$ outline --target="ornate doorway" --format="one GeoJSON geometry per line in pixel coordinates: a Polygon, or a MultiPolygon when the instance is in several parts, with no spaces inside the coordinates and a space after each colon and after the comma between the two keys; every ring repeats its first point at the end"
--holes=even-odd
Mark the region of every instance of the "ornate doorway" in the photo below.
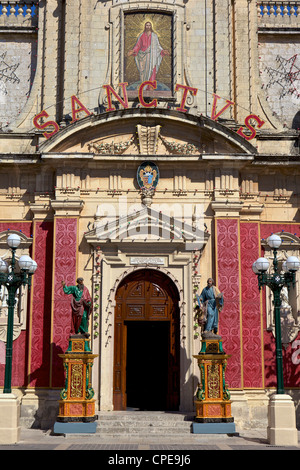
{"type": "Polygon", "coordinates": [[[115,410],[124,410],[128,407],[151,410],[157,409],[172,410],[178,410],[179,404],[179,309],[178,305],[179,297],[178,291],[172,280],[163,273],[149,269],[137,271],[127,276],[120,284],[116,293],[115,327],[114,346],[114,367],[113,400],[115,410]]]}

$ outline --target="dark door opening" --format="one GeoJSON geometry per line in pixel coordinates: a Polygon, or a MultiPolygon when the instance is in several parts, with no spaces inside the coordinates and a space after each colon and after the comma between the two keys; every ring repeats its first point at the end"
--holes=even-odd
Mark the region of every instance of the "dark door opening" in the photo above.
{"type": "Polygon", "coordinates": [[[127,408],[136,408],[142,410],[167,410],[168,381],[168,365],[170,321],[126,321],[127,329],[127,350],[126,373],[126,384],[127,408]]]}
{"type": "Polygon", "coordinates": [[[150,409],[178,410],[180,399],[180,343],[178,291],[172,280],[164,274],[156,270],[146,269],[133,272],[123,279],[118,288],[116,295],[114,340],[113,405],[115,410],[124,410],[128,407],[138,407],[150,409]]]}

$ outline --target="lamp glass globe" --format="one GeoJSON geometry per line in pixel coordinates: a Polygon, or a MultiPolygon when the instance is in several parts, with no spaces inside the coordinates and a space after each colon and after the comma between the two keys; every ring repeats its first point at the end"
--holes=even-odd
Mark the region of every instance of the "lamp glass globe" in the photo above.
{"type": "Polygon", "coordinates": [[[33,261],[30,257],[30,256],[27,255],[23,255],[19,258],[18,263],[21,269],[25,270],[29,270],[31,268],[33,261]]]}
{"type": "Polygon", "coordinates": [[[7,244],[8,244],[10,248],[16,248],[20,245],[21,241],[21,239],[19,235],[15,234],[10,234],[7,239],[7,244]]]}
{"type": "Polygon", "coordinates": [[[300,263],[299,259],[295,256],[289,256],[286,261],[286,265],[289,271],[298,271],[299,267],[300,267],[300,263]]]}
{"type": "Polygon", "coordinates": [[[254,262],[252,266],[252,269],[255,274],[258,274],[259,272],[258,268],[257,270],[256,262],[254,262]]]}
{"type": "Polygon", "coordinates": [[[272,248],[279,248],[282,243],[282,242],[281,238],[277,235],[276,234],[272,234],[268,239],[267,244],[272,248]]]}
{"type": "Polygon", "coordinates": [[[282,269],[284,272],[288,272],[288,270],[289,270],[287,266],[287,262],[285,260],[282,265],[282,269]]]}
{"type": "Polygon", "coordinates": [[[256,267],[257,268],[259,272],[264,272],[268,270],[269,266],[269,262],[266,258],[262,257],[260,259],[259,257],[255,263],[256,267]]]}
{"type": "Polygon", "coordinates": [[[29,272],[30,274],[34,274],[37,268],[37,264],[36,261],[32,260],[32,264],[30,268],[29,267],[29,272]]]}

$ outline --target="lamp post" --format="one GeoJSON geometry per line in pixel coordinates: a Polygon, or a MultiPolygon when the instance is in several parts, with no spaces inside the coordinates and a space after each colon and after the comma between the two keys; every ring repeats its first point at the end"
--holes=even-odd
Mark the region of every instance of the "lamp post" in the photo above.
{"type": "Polygon", "coordinates": [[[8,316],[7,331],[6,352],[5,375],[4,388],[3,393],[11,393],[12,362],[13,342],[14,309],[15,307],[15,298],[17,290],[23,285],[31,286],[31,277],[35,272],[38,264],[27,255],[22,255],[17,262],[16,257],[16,251],[21,242],[20,236],[16,234],[10,234],[7,239],[7,243],[11,250],[12,254],[11,260],[9,266],[5,261],[0,258],[0,286],[6,287],[8,294],[8,316]]]}
{"type": "Polygon", "coordinates": [[[273,249],[273,272],[267,273],[270,265],[268,259],[263,257],[259,258],[253,263],[252,268],[253,272],[257,275],[259,291],[264,286],[268,286],[273,292],[274,317],[275,321],[276,358],[277,378],[277,394],[284,394],[283,364],[282,357],[281,330],[281,322],[280,313],[281,301],[280,296],[282,288],[285,286],[289,288],[293,285],[295,285],[296,272],[300,266],[300,262],[296,256],[289,256],[282,266],[284,273],[281,273],[278,268],[277,250],[280,246],[282,242],[281,238],[277,234],[272,234],[267,241],[268,245],[273,249]]]}

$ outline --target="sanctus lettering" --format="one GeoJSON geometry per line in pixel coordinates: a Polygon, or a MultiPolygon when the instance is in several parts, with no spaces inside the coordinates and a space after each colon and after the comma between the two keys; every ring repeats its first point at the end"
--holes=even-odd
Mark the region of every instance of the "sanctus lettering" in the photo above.
{"type": "Polygon", "coordinates": [[[143,96],[143,91],[146,86],[150,86],[151,88],[156,89],[157,87],[157,82],[155,81],[144,81],[140,86],[138,92],[138,97],[141,105],[146,108],[155,107],[157,106],[157,100],[155,99],[153,100],[149,103],[145,102],[143,96]]]}
{"type": "MultiPolygon", "coordinates": [[[[106,109],[107,112],[116,110],[112,103],[112,95],[125,109],[129,108],[127,90],[126,88],[128,84],[126,81],[118,85],[123,90],[123,98],[113,89],[111,85],[103,85],[103,87],[106,91],[107,95],[108,106],[106,109]]],[[[48,131],[43,133],[44,137],[48,139],[57,133],[60,129],[56,121],[48,121],[44,123],[39,123],[38,120],[44,117],[49,118],[49,114],[44,110],[33,118],[33,124],[37,129],[42,130],[53,127],[52,133],[48,131]]],[[[249,114],[245,119],[245,125],[251,133],[248,135],[244,133],[243,127],[240,127],[237,132],[241,136],[247,140],[252,140],[256,135],[256,129],[251,125],[250,120],[255,120],[258,124],[258,128],[261,128],[265,122],[256,115],[254,114],[249,114]]],[[[157,87],[157,81],[146,81],[142,82],[138,90],[138,98],[141,105],[146,108],[155,107],[157,106],[157,98],[149,102],[146,102],[143,95],[145,89],[151,88],[155,90],[157,87]]],[[[72,118],[72,123],[73,123],[80,119],[78,114],[84,112],[87,116],[91,115],[90,111],[85,107],[77,97],[74,94],[71,98],[72,118]]],[[[180,106],[175,110],[186,113],[188,109],[185,106],[186,101],[189,91],[192,95],[196,96],[198,89],[187,86],[186,85],[176,84],[175,91],[183,90],[180,106]]],[[[235,104],[235,103],[227,99],[224,107],[217,112],[217,104],[219,99],[222,99],[217,95],[213,93],[213,102],[211,115],[211,119],[215,120],[221,116],[229,107],[235,104]]]]}
{"type": "Polygon", "coordinates": [[[110,85],[103,85],[103,88],[105,88],[107,95],[108,105],[108,109],[107,107],[106,112],[113,111],[116,109],[112,104],[112,94],[126,110],[129,107],[128,102],[127,90],[126,88],[128,84],[127,82],[124,82],[117,85],[122,88],[124,98],[122,99],[115,91],[110,85]]]}
{"type": "Polygon", "coordinates": [[[222,114],[226,111],[229,106],[234,105],[234,102],[227,100],[226,101],[227,104],[216,114],[216,108],[218,99],[220,99],[219,95],[213,94],[214,99],[212,107],[211,118],[212,120],[216,120],[222,114]]]}
{"type": "Polygon", "coordinates": [[[249,135],[244,134],[243,129],[243,127],[240,127],[236,133],[243,137],[248,141],[253,139],[256,135],[256,131],[255,129],[249,122],[251,119],[256,120],[258,124],[258,128],[261,128],[265,121],[261,120],[257,115],[253,114],[246,116],[244,123],[245,122],[246,127],[251,131],[251,134],[249,135]]]}
{"type": "Polygon", "coordinates": [[[33,123],[36,128],[40,130],[43,130],[50,126],[54,127],[54,130],[51,132],[44,132],[43,134],[46,139],[48,139],[58,132],[60,129],[59,130],[59,125],[54,121],[48,121],[42,124],[39,124],[38,121],[39,119],[44,117],[47,118],[49,117],[48,113],[44,110],[42,112],[37,115],[33,118],[33,123]]]}
{"type": "Polygon", "coordinates": [[[192,95],[196,96],[198,89],[187,86],[176,84],[175,90],[176,92],[180,90],[178,89],[182,89],[184,90],[181,101],[180,105],[181,106],[175,109],[178,111],[185,112],[188,110],[185,108],[185,104],[187,97],[188,92],[191,92],[192,94],[192,95]]]}
{"type": "Polygon", "coordinates": [[[71,101],[72,115],[72,119],[71,124],[79,119],[76,115],[81,112],[83,112],[89,115],[91,114],[89,111],[80,101],[75,95],[71,96],[71,101]]]}

